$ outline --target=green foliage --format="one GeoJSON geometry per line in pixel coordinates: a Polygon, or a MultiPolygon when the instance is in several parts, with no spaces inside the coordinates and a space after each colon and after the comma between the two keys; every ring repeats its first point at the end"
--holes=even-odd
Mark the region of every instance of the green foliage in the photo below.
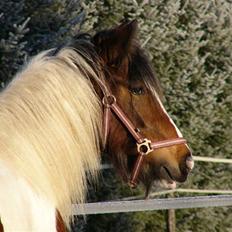
{"type": "Polygon", "coordinates": [[[0,82],[2,86],[11,79],[13,75],[25,61],[27,57],[35,54],[42,50],[47,49],[65,44],[81,29],[85,16],[80,0],[71,0],[73,1],[63,0],[56,1],[50,0],[19,0],[21,1],[12,0],[8,1],[0,1],[0,36],[1,34],[0,43],[0,82]]]}
{"type": "Polygon", "coordinates": [[[23,0],[22,3],[20,3],[9,1],[0,1],[0,36],[1,34],[0,42],[0,81],[2,88],[9,79],[9,77],[13,75],[19,68],[22,63],[23,59],[27,53],[26,54],[25,49],[26,41],[23,41],[23,39],[28,30],[27,26],[28,20],[22,13],[23,0]]]}
{"type": "MultiPolygon", "coordinates": [[[[139,23],[139,37],[153,63],[157,76],[161,80],[164,91],[166,107],[191,145],[194,155],[229,158],[232,154],[231,140],[232,136],[232,56],[232,5],[229,0],[200,1],[194,0],[134,0],[118,1],[110,0],[98,1],[88,0],[82,1],[54,0],[10,0],[0,2],[0,83],[6,83],[19,68],[25,58],[34,54],[41,50],[61,45],[69,41],[76,32],[80,31],[92,33],[112,26],[125,18],[130,19],[136,18],[139,23]]],[[[76,230],[89,231],[164,231],[166,227],[165,222],[165,212],[152,212],[89,216],[86,220],[87,224],[83,223],[76,230]]],[[[207,209],[195,209],[177,210],[177,231],[183,232],[190,231],[198,232],[207,231],[231,231],[232,211],[228,208],[209,208],[207,209]]],[[[193,173],[186,184],[181,187],[208,189],[232,189],[232,183],[230,179],[232,169],[229,165],[204,163],[197,162],[193,173]]],[[[95,201],[117,199],[141,193],[142,189],[132,192],[111,171],[103,172],[98,188],[91,190],[90,200],[95,201]]]]}

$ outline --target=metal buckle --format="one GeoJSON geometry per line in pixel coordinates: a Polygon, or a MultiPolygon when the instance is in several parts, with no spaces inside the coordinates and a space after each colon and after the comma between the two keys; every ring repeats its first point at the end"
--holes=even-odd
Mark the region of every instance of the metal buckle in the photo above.
{"type": "Polygon", "coordinates": [[[153,151],[153,149],[151,147],[151,141],[145,138],[142,143],[136,143],[137,145],[137,149],[138,153],[143,154],[141,155],[146,155],[153,151]]]}
{"type": "Polygon", "coordinates": [[[116,99],[114,95],[105,95],[102,100],[103,105],[107,107],[109,107],[116,103],[116,99]]]}

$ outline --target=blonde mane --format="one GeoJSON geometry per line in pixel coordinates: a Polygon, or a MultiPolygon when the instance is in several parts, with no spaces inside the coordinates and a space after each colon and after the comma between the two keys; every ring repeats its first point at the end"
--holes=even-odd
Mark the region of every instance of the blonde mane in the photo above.
{"type": "Polygon", "coordinates": [[[23,177],[26,181],[36,193],[58,209],[66,223],[69,221],[69,217],[71,213],[71,204],[74,202],[82,203],[85,199],[87,184],[88,179],[96,180],[100,162],[101,125],[102,115],[101,105],[90,81],[89,76],[96,79],[99,78],[87,62],[83,55],[79,55],[73,48],[64,48],[55,56],[48,56],[49,51],[45,51],[34,57],[26,67],[18,74],[4,91],[0,95],[0,160],[4,162],[18,177],[23,177]],[[81,71],[78,67],[82,67],[81,71]]]}

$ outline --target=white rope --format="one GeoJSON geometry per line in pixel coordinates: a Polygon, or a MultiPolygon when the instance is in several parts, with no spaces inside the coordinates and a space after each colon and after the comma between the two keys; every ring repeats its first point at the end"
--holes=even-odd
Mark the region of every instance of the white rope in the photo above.
{"type": "Polygon", "coordinates": [[[177,188],[175,192],[193,193],[198,193],[213,194],[232,194],[232,190],[217,190],[211,189],[213,190],[195,189],[185,189],[179,188],[178,190],[177,188]]]}
{"type": "Polygon", "coordinates": [[[194,161],[210,162],[221,163],[227,163],[232,164],[232,159],[218,158],[205,157],[199,156],[194,156],[194,161]]]}
{"type": "Polygon", "coordinates": [[[105,202],[89,203],[81,205],[73,205],[73,215],[94,214],[118,213],[127,212],[150,211],[153,210],[177,209],[192,208],[213,207],[220,206],[232,206],[232,195],[220,195],[218,196],[211,196],[189,197],[174,198],[162,199],[138,200],[132,201],[119,201],[105,202]]]}
{"type": "MultiPolygon", "coordinates": [[[[213,190],[193,189],[188,189],[179,188],[175,189],[169,190],[154,192],[149,194],[149,196],[150,198],[161,195],[165,195],[167,194],[179,192],[180,193],[192,193],[215,194],[232,194],[232,190],[217,190],[211,189],[213,190]]],[[[135,196],[123,198],[122,200],[130,200],[143,199],[144,197],[144,195],[138,195],[140,196],[135,196]]]]}
{"type": "MultiPolygon", "coordinates": [[[[205,157],[199,156],[194,156],[193,155],[194,161],[207,162],[219,163],[223,163],[232,164],[232,159],[220,158],[205,157]]],[[[114,167],[110,164],[102,164],[101,169],[110,169],[114,167]]]]}

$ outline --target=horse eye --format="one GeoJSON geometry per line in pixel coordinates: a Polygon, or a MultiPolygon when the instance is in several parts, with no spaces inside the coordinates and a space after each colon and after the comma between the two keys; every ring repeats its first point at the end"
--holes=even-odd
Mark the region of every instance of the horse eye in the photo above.
{"type": "Polygon", "coordinates": [[[137,87],[133,88],[130,88],[130,92],[134,95],[143,95],[144,93],[144,91],[143,87],[137,87]]]}

